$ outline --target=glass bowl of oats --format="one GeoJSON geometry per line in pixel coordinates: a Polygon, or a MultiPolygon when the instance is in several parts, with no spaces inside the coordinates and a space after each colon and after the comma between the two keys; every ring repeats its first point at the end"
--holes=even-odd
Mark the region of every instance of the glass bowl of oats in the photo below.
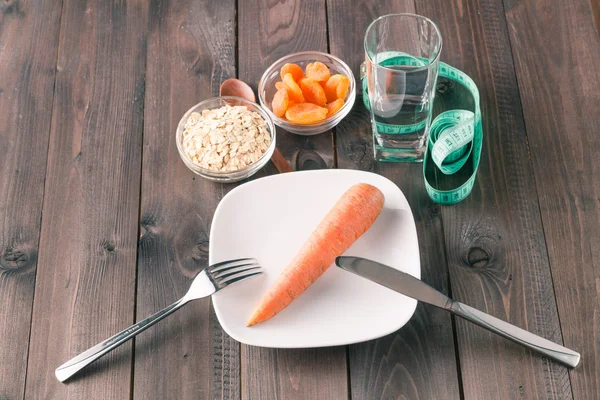
{"type": "Polygon", "coordinates": [[[270,159],[275,148],[276,129],[269,115],[257,104],[241,98],[230,96],[223,96],[205,100],[194,106],[183,115],[176,130],[176,142],[179,153],[186,166],[195,173],[209,180],[221,182],[236,182],[250,177],[265,165],[270,159]]]}

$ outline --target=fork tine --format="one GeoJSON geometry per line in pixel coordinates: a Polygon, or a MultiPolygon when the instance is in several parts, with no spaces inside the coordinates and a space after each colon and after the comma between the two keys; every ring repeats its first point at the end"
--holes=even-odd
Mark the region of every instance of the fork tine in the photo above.
{"type": "Polygon", "coordinates": [[[240,263],[257,263],[257,260],[253,258],[241,258],[239,259],[229,260],[217,263],[212,265],[207,268],[207,272],[211,273],[211,274],[226,268],[231,267],[239,266],[240,263]]]}
{"type": "Polygon", "coordinates": [[[221,289],[229,285],[246,279],[252,277],[257,276],[263,274],[262,268],[253,270],[256,272],[249,273],[245,271],[227,277],[217,282],[218,285],[221,289]]]}
{"type": "Polygon", "coordinates": [[[224,265],[219,267],[216,271],[212,269],[208,271],[213,277],[220,276],[221,276],[226,273],[233,271],[240,268],[246,268],[250,266],[259,266],[258,262],[254,261],[255,262],[241,263],[235,263],[231,265],[224,265]]]}
{"type": "Polygon", "coordinates": [[[261,268],[259,264],[255,263],[249,263],[225,269],[220,270],[215,273],[211,273],[212,278],[216,280],[227,277],[231,275],[236,273],[249,271],[259,269],[261,268]]]}

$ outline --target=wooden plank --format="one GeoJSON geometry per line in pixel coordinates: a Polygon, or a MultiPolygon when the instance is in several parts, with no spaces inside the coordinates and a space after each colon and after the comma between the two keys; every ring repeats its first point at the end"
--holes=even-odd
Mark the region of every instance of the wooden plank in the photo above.
{"type": "MultiPolygon", "coordinates": [[[[295,0],[284,3],[273,3],[266,0],[239,1],[238,8],[238,76],[257,91],[258,82],[264,72],[273,62],[282,57],[295,52],[311,50],[327,52],[326,24],[324,3],[316,0],[305,1],[295,0]]],[[[277,128],[277,147],[295,170],[308,169],[330,168],[335,165],[331,132],[313,136],[303,136],[292,134],[277,128]]],[[[273,174],[277,172],[273,165],[269,164],[259,175],[273,174]]]]}
{"type": "MultiPolygon", "coordinates": [[[[306,50],[327,51],[326,23],[324,2],[315,0],[275,3],[264,0],[239,2],[238,21],[239,77],[255,87],[266,68],[282,56],[295,52],[306,50]]],[[[348,398],[347,385],[346,352],[344,347],[294,350],[256,348],[243,345],[241,355],[242,399],[268,398],[287,399],[344,399],[348,398]]],[[[278,129],[277,146],[295,169],[332,167],[333,162],[332,134],[326,133],[312,137],[297,136],[278,129]]],[[[274,173],[274,169],[270,165],[263,173],[274,173]]]]}
{"type": "MultiPolygon", "coordinates": [[[[140,239],[138,265],[137,320],[142,319],[182,297],[190,286],[191,279],[208,264],[208,244],[211,220],[216,206],[224,194],[234,186],[213,183],[195,175],[181,162],[174,138],[177,125],[181,117],[191,106],[218,93],[220,81],[235,76],[235,1],[203,2],[191,1],[153,2],[150,10],[143,153],[140,239]]],[[[204,299],[192,303],[136,338],[134,378],[134,399],[196,399],[239,398],[239,344],[223,333],[210,308],[210,299],[204,299]]]]}
{"type": "MultiPolygon", "coordinates": [[[[349,359],[352,398],[359,399],[406,398],[415,399],[460,399],[459,381],[455,354],[451,316],[447,312],[419,304],[414,315],[407,325],[398,331],[381,339],[350,346],[349,359]]],[[[425,191],[421,165],[375,163],[373,159],[372,136],[369,113],[362,104],[362,98],[358,97],[352,113],[336,127],[338,167],[373,171],[389,178],[400,187],[410,203],[416,221],[421,253],[422,280],[448,294],[448,284],[440,208],[429,199],[425,191]]],[[[331,52],[346,61],[353,70],[356,78],[360,78],[359,67],[364,58],[362,43],[364,33],[371,20],[388,13],[414,12],[414,2],[374,1],[364,2],[359,5],[350,0],[328,0],[329,33],[331,52]]]]}
{"type": "Polygon", "coordinates": [[[54,1],[43,1],[34,5],[30,2],[9,1],[0,3],[0,111],[0,212],[0,305],[0,394],[0,398],[17,399],[23,397],[27,364],[28,345],[38,251],[40,224],[49,136],[61,10],[61,5],[54,1]]]}
{"type": "Polygon", "coordinates": [[[249,399],[348,399],[348,389],[346,363],[346,350],[344,346],[314,349],[268,349],[242,345],[242,399],[249,399]]]}
{"type": "Polygon", "coordinates": [[[598,108],[600,93],[595,88],[600,79],[600,41],[588,0],[580,0],[571,2],[515,1],[505,1],[505,8],[527,130],[540,207],[565,345],[579,351],[582,355],[581,366],[569,373],[575,399],[595,399],[600,398],[600,212],[600,164],[597,159],[600,152],[600,115],[598,108]]]}
{"type": "MultiPolygon", "coordinates": [[[[470,75],[480,88],[484,137],[482,157],[476,184],[471,195],[463,202],[455,206],[442,208],[447,259],[449,265],[451,290],[454,298],[559,343],[562,339],[533,175],[530,164],[528,145],[502,4],[492,0],[464,0],[442,8],[435,0],[416,0],[417,13],[430,17],[439,25],[444,41],[442,59],[470,75]]],[[[495,399],[540,398],[566,399],[572,397],[567,369],[536,354],[461,319],[457,319],[457,336],[464,394],[466,399],[495,399]]],[[[453,107],[462,107],[460,95],[453,107]]]]}
{"type": "Polygon", "coordinates": [[[54,369],[65,361],[133,323],[142,133],[144,93],[145,37],[148,10],[145,1],[118,3],[99,1],[82,2],[66,0],[63,9],[53,114],[51,129],[38,267],[31,330],[31,336],[25,398],[128,399],[131,389],[131,344],[126,344],[92,365],[68,384],[60,384],[54,376],[54,369]]]}
{"type": "Polygon", "coordinates": [[[594,17],[595,23],[595,29],[597,33],[600,31],[600,2],[593,0],[591,0],[590,3],[594,17]]]}

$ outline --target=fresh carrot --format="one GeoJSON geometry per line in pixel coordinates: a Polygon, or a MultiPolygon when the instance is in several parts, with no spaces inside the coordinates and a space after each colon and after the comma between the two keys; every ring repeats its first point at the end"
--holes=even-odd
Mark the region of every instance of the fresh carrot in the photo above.
{"type": "Polygon", "coordinates": [[[302,247],[298,253],[265,294],[247,322],[248,327],[267,320],[281,311],[303,292],[319,277],[323,274],[334,261],[336,257],[342,254],[364,233],[370,228],[382,210],[384,202],[384,194],[377,188],[364,182],[352,186],[346,191],[324,218],[302,247]]]}

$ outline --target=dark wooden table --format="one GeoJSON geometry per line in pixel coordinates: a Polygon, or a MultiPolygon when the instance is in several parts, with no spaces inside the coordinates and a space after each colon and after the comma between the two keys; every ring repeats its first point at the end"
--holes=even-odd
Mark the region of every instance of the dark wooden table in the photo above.
{"type": "MultiPolygon", "coordinates": [[[[460,399],[600,399],[600,43],[594,15],[599,16],[600,4],[591,0],[404,0],[390,1],[314,0],[297,1],[235,0],[204,1],[0,0],[0,399],[460,399]],[[347,347],[295,350],[261,349],[238,344],[222,331],[208,300],[195,302],[99,361],[66,385],[55,380],[54,369],[64,361],[182,296],[194,275],[206,265],[211,218],[220,199],[236,185],[215,184],[195,176],[182,164],[173,141],[176,124],[187,108],[216,93],[223,79],[237,76],[255,86],[265,68],[285,54],[308,49],[331,52],[346,61],[358,76],[364,30],[373,18],[391,12],[413,12],[431,17],[440,27],[444,41],[442,59],[468,73],[478,84],[482,97],[484,140],[482,160],[474,190],[467,200],[453,207],[441,207],[428,200],[419,165],[374,163],[368,115],[359,98],[351,114],[331,132],[306,138],[279,131],[278,146],[294,168],[350,168],[374,171],[392,179],[406,194],[415,214],[420,242],[423,280],[462,301],[581,352],[582,364],[573,371],[432,307],[421,305],[405,328],[380,339],[347,347]]],[[[258,176],[277,173],[270,163],[258,176]]]]}

